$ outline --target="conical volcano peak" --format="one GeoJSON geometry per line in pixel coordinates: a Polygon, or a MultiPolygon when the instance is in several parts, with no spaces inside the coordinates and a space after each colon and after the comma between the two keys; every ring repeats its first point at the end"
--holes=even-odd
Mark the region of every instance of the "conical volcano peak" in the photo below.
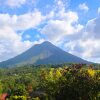
{"type": "Polygon", "coordinates": [[[45,51],[48,50],[54,50],[54,48],[59,48],[57,47],[50,42],[49,41],[45,41],[40,44],[37,44],[32,47],[31,50],[32,48],[34,52],[34,48],[38,50],[36,51],[40,51],[45,49],[45,51]]]}
{"type": "Polygon", "coordinates": [[[40,44],[41,45],[54,45],[52,43],[48,41],[45,41],[40,44]]]}
{"type": "Polygon", "coordinates": [[[32,48],[36,47],[40,47],[43,46],[41,47],[46,46],[52,46],[50,45],[54,46],[53,45],[52,43],[48,41],[44,41],[44,42],[37,44],[33,45],[32,48]]]}
{"type": "Polygon", "coordinates": [[[4,61],[0,63],[0,67],[16,66],[17,64],[17,66],[21,65],[32,64],[37,64],[35,65],[42,64],[54,64],[69,63],[83,63],[87,64],[85,63],[91,63],[89,62],[84,60],[78,57],[64,51],[58,47],[57,47],[48,41],[46,41],[40,44],[35,45],[23,53],[13,58],[6,61],[4,61]]]}

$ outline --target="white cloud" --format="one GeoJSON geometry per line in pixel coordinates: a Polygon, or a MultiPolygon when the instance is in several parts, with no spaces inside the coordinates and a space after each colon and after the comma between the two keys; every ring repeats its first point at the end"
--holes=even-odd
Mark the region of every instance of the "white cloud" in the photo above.
{"type": "Polygon", "coordinates": [[[100,14],[100,6],[98,9],[98,14],[100,14]]]}
{"type": "Polygon", "coordinates": [[[78,23],[78,14],[76,12],[68,11],[66,12],[62,10],[62,12],[60,11],[57,13],[55,13],[55,18],[57,16],[58,19],[54,20],[49,20],[45,26],[44,26],[42,30],[41,28],[41,33],[45,35],[46,35],[46,36],[49,40],[53,42],[57,42],[62,40],[66,37],[68,36],[75,35],[76,34],[77,36],[77,33],[83,29],[83,26],[79,24],[78,23]]]}
{"type": "Polygon", "coordinates": [[[99,29],[100,23],[100,16],[97,17],[89,21],[88,22],[86,26],[86,33],[84,37],[85,38],[88,40],[86,42],[87,46],[87,50],[91,49],[89,50],[91,50],[90,55],[92,59],[95,58],[100,58],[100,44],[99,46],[100,40],[100,27],[99,29]]]}
{"type": "Polygon", "coordinates": [[[10,16],[9,14],[0,14],[0,27],[2,27],[4,25],[12,27],[14,30],[25,30],[31,28],[33,28],[40,24],[43,19],[43,18],[40,12],[38,11],[36,11],[32,13],[27,13],[22,15],[18,15],[20,16],[14,15],[10,16]]]}
{"type": "Polygon", "coordinates": [[[0,48],[1,46],[0,55],[0,61],[5,60],[18,54],[30,47],[32,44],[30,41],[22,41],[22,39],[20,35],[19,35],[15,32],[14,31],[12,28],[8,27],[4,26],[6,27],[1,28],[3,29],[0,28],[0,48]]]}
{"type": "Polygon", "coordinates": [[[98,17],[88,21],[87,25],[86,26],[86,36],[89,37],[93,38],[97,40],[98,39],[100,39],[100,26],[99,28],[100,24],[100,16],[98,16],[98,17]]]}
{"type": "Polygon", "coordinates": [[[98,62],[94,59],[96,58],[100,59],[100,45],[99,44],[100,40],[97,40],[89,38],[84,38],[86,39],[80,38],[82,39],[75,40],[69,41],[71,42],[66,42],[64,45],[65,50],[69,50],[67,51],[70,52],[70,53],[85,59],[89,61],[98,62]]]}
{"type": "MultiPolygon", "coordinates": [[[[96,58],[100,59],[100,45],[99,47],[100,39],[100,27],[99,29],[100,23],[100,16],[99,16],[96,18],[89,20],[86,25],[80,25],[78,21],[79,17],[77,12],[71,11],[66,11],[64,6],[63,5],[61,10],[61,7],[60,10],[57,11],[57,7],[55,12],[53,9],[52,13],[53,11],[52,17],[41,30],[41,33],[45,35],[47,39],[55,44],[65,48],[66,51],[71,53],[77,56],[81,57],[85,59],[94,61],[96,62],[95,58],[96,58]]],[[[86,11],[87,11],[89,10],[88,6],[84,3],[80,5],[80,9],[86,11]]],[[[60,4],[62,5],[62,3],[59,3],[60,4]]],[[[61,0],[59,1],[61,2],[61,0]]]]}
{"type": "MultiPolygon", "coordinates": [[[[94,61],[99,61],[100,59],[100,44],[99,46],[100,40],[100,27],[99,29],[100,23],[100,16],[99,16],[96,18],[92,19],[87,22],[86,26],[81,25],[78,20],[79,20],[79,17],[77,12],[66,9],[65,2],[62,2],[66,0],[55,0],[56,4],[54,5],[53,6],[51,11],[45,15],[43,16],[40,11],[36,10],[33,12],[26,13],[21,15],[14,15],[4,14],[0,14],[0,61],[5,60],[14,56],[24,51],[33,45],[39,43],[43,42],[44,40],[38,34],[37,36],[39,40],[40,41],[36,41],[34,40],[33,42],[27,41],[22,41],[23,39],[22,35],[17,33],[17,31],[21,31],[22,33],[26,30],[32,28],[38,28],[42,23],[42,28],[40,29],[41,35],[42,35],[47,38],[46,39],[59,46],[64,47],[66,51],[71,53],[77,56],[82,57],[85,59],[91,60],[94,61]],[[97,58],[98,60],[95,59],[97,58]]],[[[20,7],[26,3],[26,0],[5,0],[11,2],[6,2],[6,5],[13,8],[16,7],[20,7]]],[[[80,10],[87,11],[89,10],[88,6],[84,3],[79,5],[80,10]]],[[[98,8],[98,13],[100,13],[100,8],[98,8]]],[[[29,38],[28,34],[26,37],[29,38]]],[[[35,0],[31,0],[33,1],[35,0]]]]}
{"type": "Polygon", "coordinates": [[[32,42],[28,40],[24,41],[22,41],[22,36],[13,31],[11,28],[6,27],[1,29],[0,30],[0,61],[3,61],[13,57],[23,52],[28,49],[33,45],[38,44],[36,43],[40,43],[44,41],[43,39],[37,40],[39,41],[34,41],[32,42]]]}
{"type": "Polygon", "coordinates": [[[4,7],[8,7],[12,9],[17,8],[19,8],[23,6],[24,5],[25,5],[30,7],[30,9],[32,8],[30,6],[34,6],[35,5],[37,0],[0,0],[0,6],[4,5],[2,6],[4,7]]]}
{"type": "Polygon", "coordinates": [[[65,7],[65,5],[63,1],[65,0],[55,0],[56,8],[56,9],[61,10],[59,9],[64,9],[65,7]]]}
{"type": "Polygon", "coordinates": [[[11,24],[14,25],[12,24],[16,25],[13,27],[18,30],[23,30],[35,27],[40,24],[43,19],[42,20],[42,16],[40,12],[37,11],[33,13],[28,13],[23,15],[17,16],[13,16],[12,19],[13,20],[16,22],[11,24]]]}
{"type": "Polygon", "coordinates": [[[27,34],[25,36],[26,39],[30,39],[31,37],[31,35],[27,34]]]}
{"type": "Polygon", "coordinates": [[[44,39],[40,39],[40,41],[35,41],[31,42],[27,40],[27,41],[24,40],[23,42],[22,35],[17,33],[17,31],[19,31],[23,32],[28,29],[32,28],[36,28],[39,24],[40,26],[40,24],[43,19],[43,17],[39,11],[35,11],[31,13],[27,13],[22,15],[14,15],[4,14],[0,14],[0,48],[1,46],[0,53],[0,61],[2,61],[12,57],[24,51],[33,45],[33,44],[42,42],[43,40],[44,39]]]}
{"type": "Polygon", "coordinates": [[[100,27],[99,29],[100,23],[100,16],[97,17],[88,21],[84,29],[84,31],[80,38],[77,40],[73,40],[70,42],[65,43],[65,46],[64,47],[68,50],[69,50],[70,53],[77,55],[79,55],[79,56],[84,58],[85,59],[95,62],[100,62],[100,44],[99,46],[100,42],[100,33],[99,35],[100,31],[100,27]],[[99,59],[99,60],[97,60],[95,59],[99,59]]]}
{"type": "Polygon", "coordinates": [[[20,7],[22,5],[26,3],[26,0],[6,0],[5,3],[7,5],[12,8],[16,7],[20,7]]]}
{"type": "Polygon", "coordinates": [[[84,3],[82,4],[80,4],[79,7],[80,10],[88,11],[89,9],[89,7],[84,3]]]}
{"type": "Polygon", "coordinates": [[[65,5],[66,3],[64,2],[69,0],[55,0],[56,2],[55,6],[56,5],[57,6],[53,7],[54,8],[50,11],[49,15],[51,15],[50,18],[47,14],[46,18],[48,19],[45,24],[43,28],[41,29],[41,33],[47,37],[45,38],[52,42],[55,43],[53,42],[57,43],[64,40],[64,38],[68,38],[67,39],[72,36],[74,35],[74,36],[78,34],[78,33],[82,31],[83,27],[83,25],[80,25],[78,22],[79,16],[78,18],[78,13],[73,11],[67,10],[66,9],[65,5]]]}
{"type": "Polygon", "coordinates": [[[70,0],[55,0],[55,5],[56,11],[58,8],[58,10],[67,8],[69,5],[70,0]]]}

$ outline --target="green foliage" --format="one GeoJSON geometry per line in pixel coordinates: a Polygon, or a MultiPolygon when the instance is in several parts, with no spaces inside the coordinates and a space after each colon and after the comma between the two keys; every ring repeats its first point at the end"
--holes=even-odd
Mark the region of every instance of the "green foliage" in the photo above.
{"type": "Polygon", "coordinates": [[[3,90],[1,80],[0,83],[0,94],[2,94],[3,90]]]}
{"type": "Polygon", "coordinates": [[[20,96],[14,95],[16,96],[12,96],[7,100],[27,100],[26,96],[20,96]]]}
{"type": "Polygon", "coordinates": [[[12,89],[13,93],[12,95],[16,95],[20,96],[27,95],[27,90],[26,92],[25,85],[23,84],[16,84],[14,89],[13,90],[12,89]]]}
{"type": "Polygon", "coordinates": [[[74,68],[68,68],[66,69],[59,69],[61,70],[56,69],[52,69],[48,72],[45,74],[45,78],[42,81],[42,83],[41,88],[46,90],[46,91],[49,95],[50,96],[54,98],[54,100],[73,100],[74,97],[74,100],[87,100],[88,97],[88,100],[99,100],[100,96],[100,73],[97,73],[97,71],[90,69],[84,69],[78,68],[80,69],[74,68]],[[57,76],[59,77],[56,77],[57,76]]]}
{"type": "Polygon", "coordinates": [[[69,64],[70,67],[67,66],[69,65],[64,64],[60,65],[39,65],[35,67],[36,66],[26,66],[18,67],[14,68],[0,69],[0,94],[4,93],[8,93],[9,94],[9,98],[6,100],[100,100],[100,70],[94,70],[91,68],[87,68],[87,65],[69,64]]]}
{"type": "Polygon", "coordinates": [[[32,98],[32,100],[40,100],[39,97],[35,97],[37,98],[32,98]]]}

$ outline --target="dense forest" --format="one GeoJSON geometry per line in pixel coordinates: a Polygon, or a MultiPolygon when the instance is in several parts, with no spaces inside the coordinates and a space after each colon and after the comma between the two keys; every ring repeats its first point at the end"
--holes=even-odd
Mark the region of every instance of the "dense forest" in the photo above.
{"type": "Polygon", "coordinates": [[[0,96],[1,98],[3,94],[6,94],[6,100],[100,100],[100,69],[99,71],[100,66],[98,65],[94,65],[76,64],[68,64],[70,65],[64,64],[60,64],[62,65],[40,65],[36,66],[32,65],[18,67],[12,68],[0,68],[0,96]]]}

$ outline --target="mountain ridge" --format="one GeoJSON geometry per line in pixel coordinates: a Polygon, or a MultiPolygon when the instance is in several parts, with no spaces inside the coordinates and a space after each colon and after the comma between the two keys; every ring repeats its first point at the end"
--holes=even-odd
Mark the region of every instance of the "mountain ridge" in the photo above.
{"type": "Polygon", "coordinates": [[[0,62],[0,67],[13,66],[18,65],[33,64],[37,64],[35,65],[42,64],[53,64],[68,63],[87,63],[85,64],[91,63],[87,61],[82,59],[83,58],[80,58],[64,51],[61,49],[57,47],[51,43],[47,41],[44,42],[40,44],[37,44],[33,46],[29,49],[21,54],[16,56],[17,57],[12,58],[2,62],[0,62]]]}

